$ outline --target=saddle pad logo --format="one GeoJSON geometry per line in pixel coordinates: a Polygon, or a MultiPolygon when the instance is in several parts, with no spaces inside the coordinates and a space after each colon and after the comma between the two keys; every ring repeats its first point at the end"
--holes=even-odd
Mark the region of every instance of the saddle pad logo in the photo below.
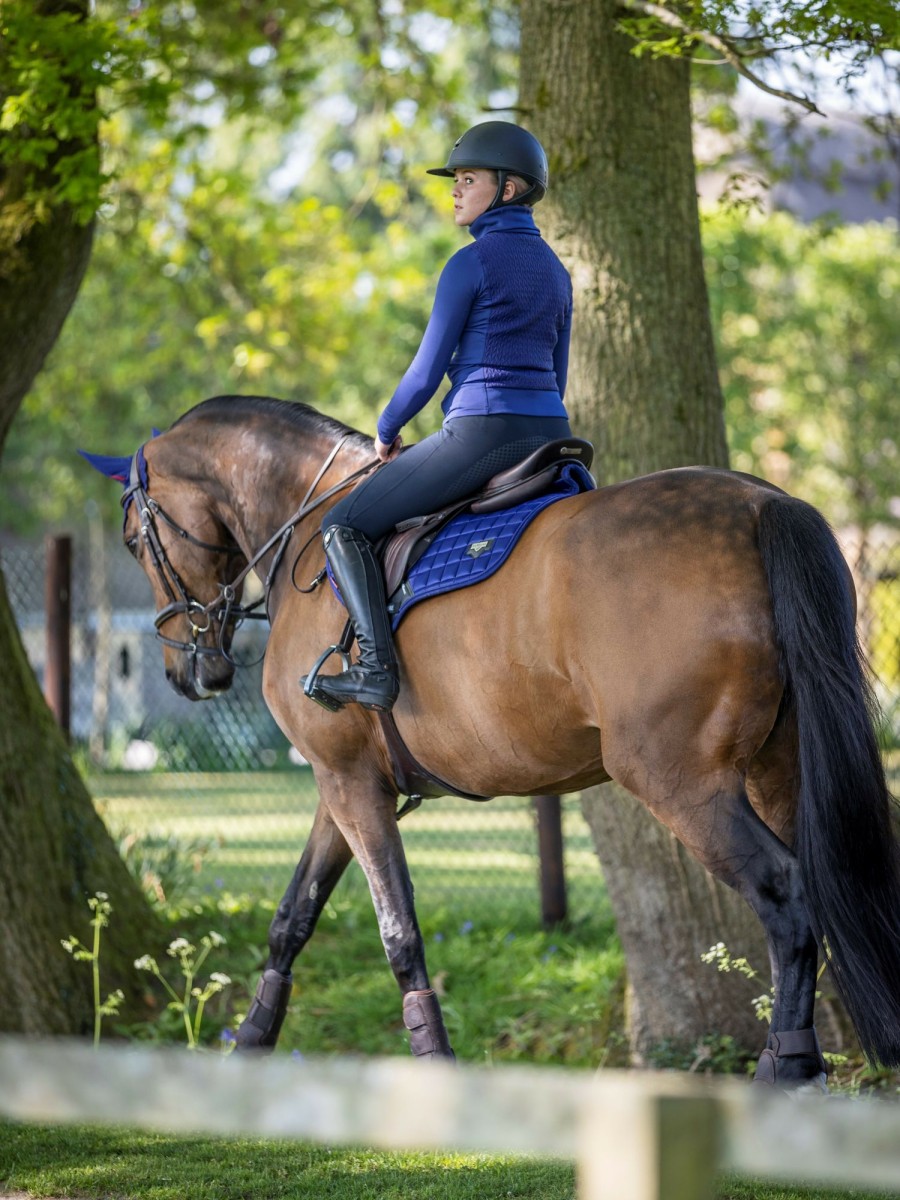
{"type": "Polygon", "coordinates": [[[492,548],[496,539],[491,538],[472,542],[466,549],[465,554],[471,558],[476,559],[492,548]]]}

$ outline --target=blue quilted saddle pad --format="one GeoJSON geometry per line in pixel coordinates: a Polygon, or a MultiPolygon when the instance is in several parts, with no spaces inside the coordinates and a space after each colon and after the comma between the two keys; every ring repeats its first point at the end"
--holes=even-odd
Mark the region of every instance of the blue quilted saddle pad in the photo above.
{"type": "Polygon", "coordinates": [[[596,486],[590,473],[581,463],[571,462],[562,467],[551,491],[510,508],[487,514],[464,513],[454,518],[439,532],[423,555],[415,564],[393,597],[389,609],[394,630],[411,607],[428,598],[473,585],[493,575],[507,559],[524,531],[537,515],[551,504],[585,491],[593,490],[596,486]]]}

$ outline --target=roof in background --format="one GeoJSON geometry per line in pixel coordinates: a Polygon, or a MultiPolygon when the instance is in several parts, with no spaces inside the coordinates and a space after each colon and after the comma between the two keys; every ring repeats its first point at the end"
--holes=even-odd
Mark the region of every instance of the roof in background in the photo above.
{"type": "MultiPolygon", "coordinates": [[[[877,137],[859,116],[847,113],[831,113],[825,118],[813,114],[805,115],[791,132],[785,119],[783,105],[771,103],[761,96],[750,100],[745,97],[738,109],[742,141],[753,122],[761,122],[778,173],[787,170],[786,178],[775,180],[768,189],[752,179],[764,178],[764,170],[741,150],[698,173],[698,191],[702,200],[719,200],[733,172],[746,172],[750,178],[744,192],[758,194],[764,211],[787,211],[806,223],[826,216],[849,224],[870,221],[900,220],[900,145],[893,146],[893,158],[885,140],[877,137]],[[828,181],[835,178],[836,163],[841,167],[836,186],[829,186],[828,181]]],[[[715,140],[701,133],[698,138],[698,155],[708,160],[716,150],[715,140]]],[[[725,144],[718,140],[719,153],[725,144]]]]}

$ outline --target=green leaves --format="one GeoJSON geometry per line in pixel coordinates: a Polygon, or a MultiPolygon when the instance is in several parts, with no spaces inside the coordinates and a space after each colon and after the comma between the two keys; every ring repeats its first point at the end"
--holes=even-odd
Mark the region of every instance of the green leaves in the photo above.
{"type": "Polygon", "coordinates": [[[97,18],[87,19],[86,11],[47,11],[50,7],[12,0],[0,8],[0,127],[5,135],[0,142],[0,168],[5,175],[0,201],[22,200],[39,214],[61,204],[69,206],[78,222],[88,223],[97,209],[104,180],[100,168],[97,144],[104,108],[97,95],[122,79],[140,79],[143,46],[129,29],[97,18]]]}
{"type": "Polygon", "coordinates": [[[900,439],[897,432],[896,399],[900,376],[900,355],[896,334],[900,302],[900,260],[895,229],[887,224],[844,226],[828,231],[801,224],[783,213],[755,219],[733,215],[708,217],[703,224],[707,268],[734,467],[763,476],[819,506],[836,524],[851,523],[866,527],[877,521],[895,519],[900,509],[900,439]]]}
{"type": "Polygon", "coordinates": [[[801,71],[803,87],[815,95],[819,63],[835,61],[841,64],[845,84],[859,74],[870,60],[900,46],[900,11],[892,0],[772,0],[755,3],[749,9],[731,0],[697,0],[688,4],[644,0],[620,0],[627,15],[620,20],[619,28],[634,40],[634,55],[683,57],[703,62],[713,61],[737,71],[762,89],[814,112],[815,102],[798,90],[788,91],[774,86],[756,64],[772,67],[787,56],[796,68],[798,52],[807,52],[807,64],[801,71]]]}
{"type": "MultiPolygon", "coordinates": [[[[438,267],[465,239],[449,223],[449,187],[424,175],[495,88],[511,85],[517,61],[505,20],[511,6],[464,0],[457,5],[408,2],[381,12],[378,32],[368,2],[304,4],[300,15],[236,2],[134,6],[97,0],[97,15],[67,31],[87,39],[81,63],[102,62],[98,142],[71,147],[63,158],[30,126],[36,145],[19,153],[18,170],[28,155],[54,163],[52,185],[33,189],[23,210],[32,220],[65,203],[85,213],[102,204],[92,262],[78,301],[6,442],[3,471],[9,511],[21,532],[64,520],[77,523],[91,497],[109,513],[109,485],[81,470],[74,447],[133,450],[152,425],[165,426],[200,399],[218,392],[253,391],[306,400],[369,432],[416,349],[427,319],[438,267]]],[[[52,126],[56,145],[75,118],[59,113],[52,126]]],[[[418,420],[418,434],[430,432],[440,419],[437,411],[418,420]]],[[[38,53],[20,36],[22,70],[38,53]]],[[[21,89],[10,93],[10,121],[19,111],[21,89]]]]}

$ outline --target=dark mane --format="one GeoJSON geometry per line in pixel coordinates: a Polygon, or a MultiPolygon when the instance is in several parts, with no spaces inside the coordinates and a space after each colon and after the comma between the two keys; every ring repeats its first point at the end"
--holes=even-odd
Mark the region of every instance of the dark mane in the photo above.
{"type": "Polygon", "coordinates": [[[302,402],[281,400],[273,397],[249,395],[218,395],[202,401],[177,420],[174,425],[199,416],[220,417],[230,420],[240,419],[244,415],[261,415],[275,421],[283,421],[311,435],[329,435],[337,439],[348,435],[362,448],[370,448],[373,439],[302,402]]]}

